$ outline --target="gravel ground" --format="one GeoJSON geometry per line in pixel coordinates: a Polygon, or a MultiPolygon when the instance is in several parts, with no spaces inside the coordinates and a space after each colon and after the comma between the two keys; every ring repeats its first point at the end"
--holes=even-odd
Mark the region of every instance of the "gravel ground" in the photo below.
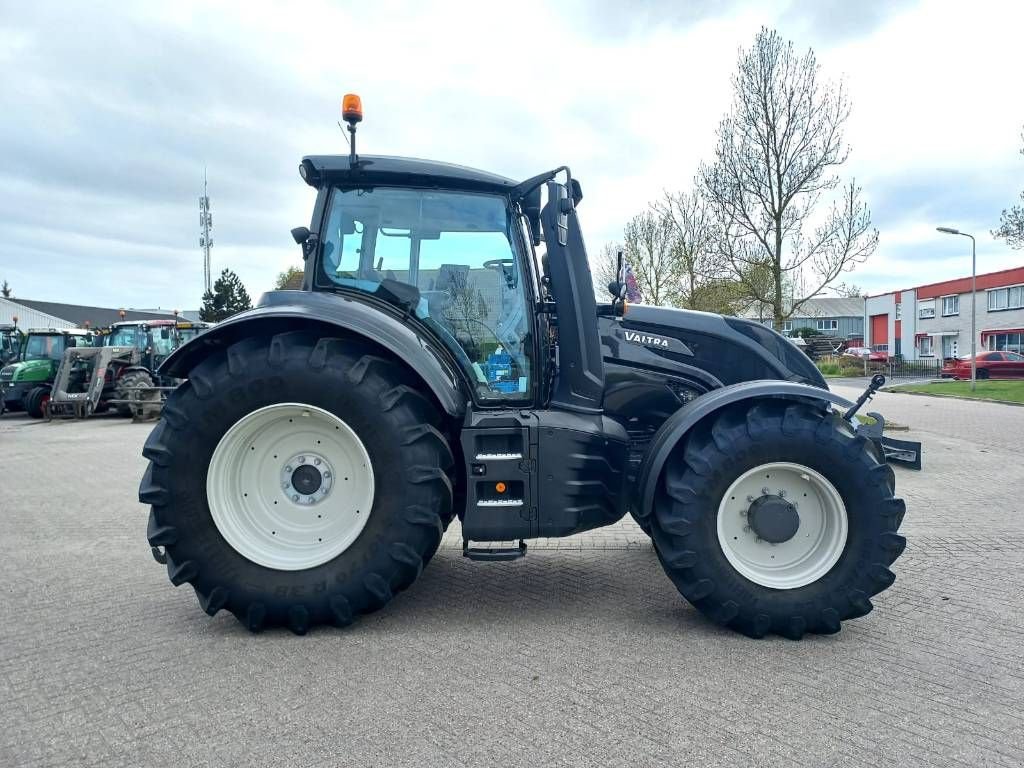
{"type": "Polygon", "coordinates": [[[146,516],[134,495],[144,464],[139,452],[150,427],[108,418],[48,424],[10,415],[0,418],[0,703],[0,766],[311,765],[716,765],[1019,766],[1024,763],[1024,506],[1024,465],[1019,456],[1024,408],[881,393],[871,408],[912,429],[896,436],[925,442],[925,471],[897,471],[898,491],[907,499],[907,552],[895,565],[898,582],[875,600],[876,611],[833,636],[753,641],[712,626],[676,594],[642,533],[629,522],[568,539],[535,542],[522,562],[483,564],[461,558],[458,530],[450,530],[436,558],[413,588],[348,630],[320,629],[302,638],[280,630],[251,636],[227,613],[208,619],[189,588],[173,589],[145,543],[146,516]]]}

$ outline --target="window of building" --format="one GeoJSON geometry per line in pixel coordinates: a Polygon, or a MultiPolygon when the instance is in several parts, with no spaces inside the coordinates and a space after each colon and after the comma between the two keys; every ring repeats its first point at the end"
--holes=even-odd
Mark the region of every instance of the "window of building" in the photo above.
{"type": "Polygon", "coordinates": [[[818,319],[816,325],[817,331],[833,331],[838,330],[838,319],[818,319]]]}
{"type": "Polygon", "coordinates": [[[895,303],[895,320],[902,320],[902,303],[895,303]]]}
{"type": "Polygon", "coordinates": [[[1024,333],[1012,332],[1007,333],[1001,333],[991,334],[987,336],[985,345],[988,350],[1008,351],[1017,353],[1024,352],[1024,333]]]}
{"type": "Polygon", "coordinates": [[[929,319],[935,317],[935,300],[919,301],[918,304],[918,315],[919,319],[929,319]]]}
{"type": "Polygon", "coordinates": [[[1024,308],[1024,286],[1014,286],[1010,287],[995,289],[988,291],[987,301],[989,311],[995,311],[1024,308]]]}
{"type": "Polygon", "coordinates": [[[959,295],[948,296],[942,297],[942,315],[945,316],[959,315],[959,295]]]}
{"type": "Polygon", "coordinates": [[[933,338],[929,336],[920,337],[919,344],[919,352],[920,356],[934,356],[933,338]]]}
{"type": "Polygon", "coordinates": [[[782,323],[782,331],[787,334],[793,330],[792,320],[784,320],[782,323]]]}

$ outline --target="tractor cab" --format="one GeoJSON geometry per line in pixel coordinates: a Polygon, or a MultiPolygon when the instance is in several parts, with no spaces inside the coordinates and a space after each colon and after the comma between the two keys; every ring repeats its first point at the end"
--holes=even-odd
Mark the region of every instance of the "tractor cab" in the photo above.
{"type": "Polygon", "coordinates": [[[20,355],[24,335],[16,325],[12,324],[0,324],[0,367],[16,361],[20,355]]]}

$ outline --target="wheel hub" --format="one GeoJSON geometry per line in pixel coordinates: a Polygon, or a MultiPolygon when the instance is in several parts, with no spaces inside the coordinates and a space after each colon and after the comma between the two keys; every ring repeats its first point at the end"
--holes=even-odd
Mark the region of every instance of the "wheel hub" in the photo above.
{"type": "Polygon", "coordinates": [[[319,503],[329,495],[332,489],[334,473],[326,458],[319,453],[308,451],[293,456],[285,462],[281,470],[282,488],[283,492],[288,499],[297,504],[312,505],[319,503]]]}
{"type": "Polygon", "coordinates": [[[793,462],[777,461],[756,466],[742,473],[727,489],[719,506],[717,525],[718,541],[724,556],[739,574],[758,585],[775,589],[795,589],[814,582],[826,574],[840,558],[847,543],[848,523],[845,502],[831,481],[813,468],[793,462]]]}
{"type": "Polygon", "coordinates": [[[207,499],[213,521],[228,544],[241,555],[260,565],[282,571],[293,571],[316,567],[342,554],[356,541],[372,513],[375,486],[373,469],[367,449],[351,426],[331,412],[309,404],[285,402],[266,406],[246,414],[225,432],[214,451],[207,474],[207,499]],[[333,492],[340,485],[343,492],[333,492]]]}
{"type": "Polygon", "coordinates": [[[766,495],[758,498],[752,503],[748,511],[748,523],[750,527],[758,537],[768,542],[777,544],[790,540],[798,531],[800,522],[799,515],[794,505],[777,495],[766,495]]]}
{"type": "Polygon", "coordinates": [[[311,465],[302,465],[293,472],[291,480],[292,486],[302,494],[307,495],[315,493],[322,485],[323,479],[321,473],[316,468],[311,465]]]}

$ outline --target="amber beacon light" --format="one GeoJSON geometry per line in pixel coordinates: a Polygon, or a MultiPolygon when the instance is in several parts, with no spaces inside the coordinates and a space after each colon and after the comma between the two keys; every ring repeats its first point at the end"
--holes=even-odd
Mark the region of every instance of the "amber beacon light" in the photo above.
{"type": "Polygon", "coordinates": [[[359,96],[355,94],[347,94],[343,96],[342,107],[342,111],[343,119],[350,124],[362,121],[363,115],[361,100],[359,96]]]}

